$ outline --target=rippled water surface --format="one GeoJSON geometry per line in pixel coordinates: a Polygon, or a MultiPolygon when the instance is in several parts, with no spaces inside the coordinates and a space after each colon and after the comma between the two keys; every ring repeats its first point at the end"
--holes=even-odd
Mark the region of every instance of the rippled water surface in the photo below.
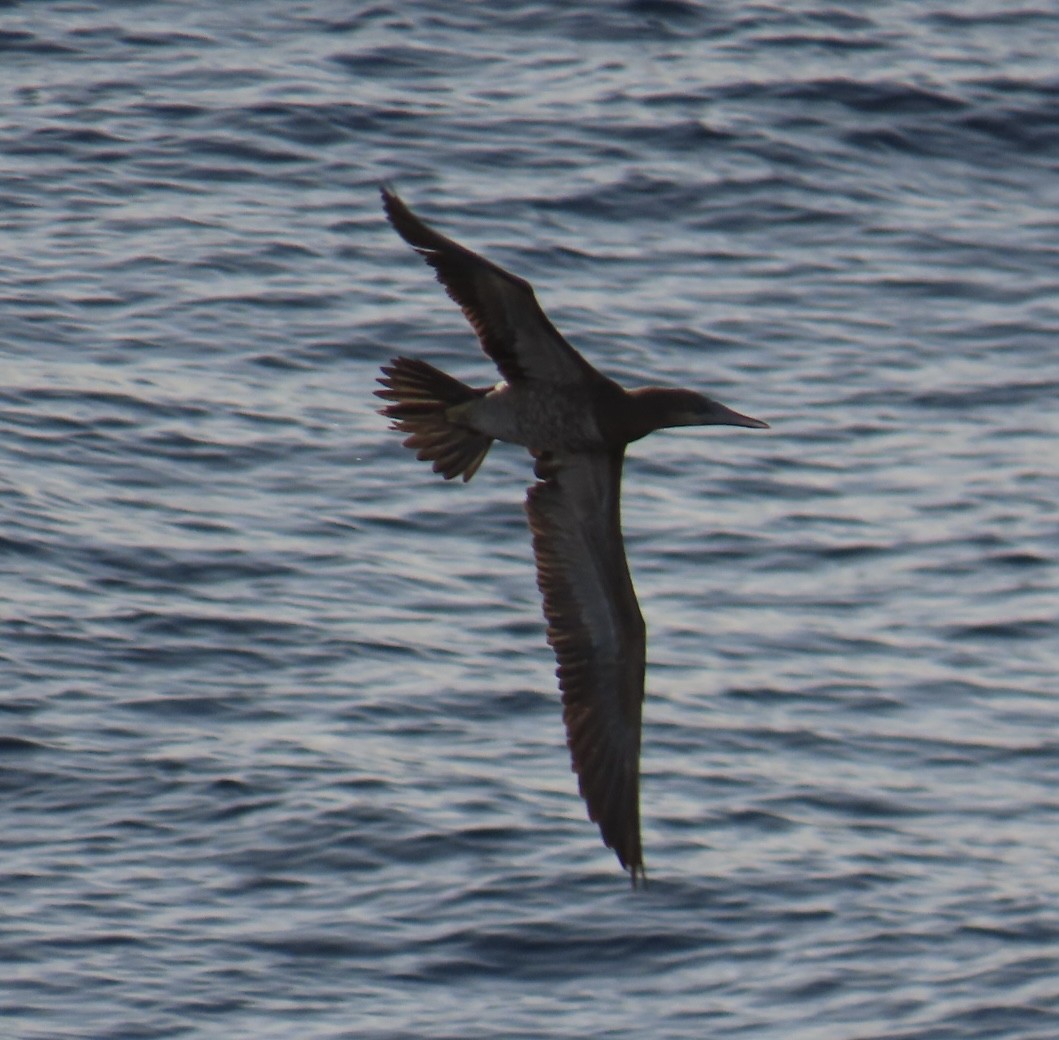
{"type": "Polygon", "coordinates": [[[0,1034],[17,1038],[753,1038],[757,1040],[1053,1040],[1059,1033],[1059,511],[1059,219],[1059,18],[1053,5],[913,2],[368,4],[263,0],[248,4],[9,2],[0,13],[0,883],[0,1034]],[[627,385],[661,381],[696,387],[772,424],[771,431],[677,430],[633,446],[626,468],[624,514],[629,555],[650,635],[642,813],[650,887],[634,893],[583,811],[569,765],[521,503],[531,468],[523,451],[499,445],[470,485],[446,485],[407,452],[373,409],[377,367],[400,350],[480,384],[497,378],[456,308],[382,219],[376,187],[384,178],[443,229],[532,280],[548,313],[590,360],[627,385]]]}

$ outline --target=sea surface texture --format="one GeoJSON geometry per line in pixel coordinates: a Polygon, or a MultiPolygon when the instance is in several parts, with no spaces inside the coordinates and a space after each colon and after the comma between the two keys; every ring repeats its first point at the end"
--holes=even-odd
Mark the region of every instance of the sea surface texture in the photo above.
{"type": "Polygon", "coordinates": [[[585,1040],[1056,1040],[1059,1018],[1059,7],[997,0],[502,2],[46,2],[0,4],[0,1035],[11,1040],[585,1040]],[[445,483],[400,445],[371,396],[380,365],[406,352],[482,386],[498,378],[459,311],[381,214],[377,184],[387,181],[436,226],[532,281],[551,319],[592,362],[625,385],[685,384],[772,426],[662,432],[630,449],[623,492],[627,550],[650,635],[641,792],[649,887],[635,892],[588,820],[571,771],[522,504],[532,469],[525,450],[498,444],[472,483],[445,483]]]}

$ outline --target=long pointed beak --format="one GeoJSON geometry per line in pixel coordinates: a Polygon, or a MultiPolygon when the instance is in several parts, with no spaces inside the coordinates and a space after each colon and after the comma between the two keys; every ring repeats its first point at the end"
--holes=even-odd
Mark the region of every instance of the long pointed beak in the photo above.
{"type": "Polygon", "coordinates": [[[770,428],[768,423],[737,412],[717,402],[711,402],[712,406],[706,420],[709,425],[727,425],[759,429],[765,429],[770,428]]]}

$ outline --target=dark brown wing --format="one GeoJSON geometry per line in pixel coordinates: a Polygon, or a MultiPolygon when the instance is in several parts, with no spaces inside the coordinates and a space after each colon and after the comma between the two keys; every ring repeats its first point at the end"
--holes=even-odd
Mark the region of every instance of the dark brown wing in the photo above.
{"type": "Polygon", "coordinates": [[[623,452],[541,457],[536,468],[542,480],[528,490],[527,507],[550,642],[556,654],[568,744],[590,818],[598,824],[605,844],[613,849],[634,883],[644,874],[639,821],[639,760],[646,643],[645,628],[628,570],[620,524],[620,488],[623,452]]]}
{"type": "Polygon", "coordinates": [[[425,257],[452,298],[460,307],[476,333],[484,350],[495,363],[506,380],[532,379],[570,383],[596,376],[595,371],[558,332],[540,308],[530,284],[433,230],[420,220],[392,190],[384,186],[381,191],[387,217],[400,236],[425,257]]]}

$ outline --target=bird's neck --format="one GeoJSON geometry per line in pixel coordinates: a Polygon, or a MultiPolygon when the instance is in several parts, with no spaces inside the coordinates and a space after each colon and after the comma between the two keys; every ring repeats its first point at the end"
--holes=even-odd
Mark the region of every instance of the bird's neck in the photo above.
{"type": "Polygon", "coordinates": [[[657,430],[672,425],[672,414],[673,392],[666,388],[648,387],[626,392],[627,405],[624,411],[624,435],[627,443],[638,440],[657,430]]]}

